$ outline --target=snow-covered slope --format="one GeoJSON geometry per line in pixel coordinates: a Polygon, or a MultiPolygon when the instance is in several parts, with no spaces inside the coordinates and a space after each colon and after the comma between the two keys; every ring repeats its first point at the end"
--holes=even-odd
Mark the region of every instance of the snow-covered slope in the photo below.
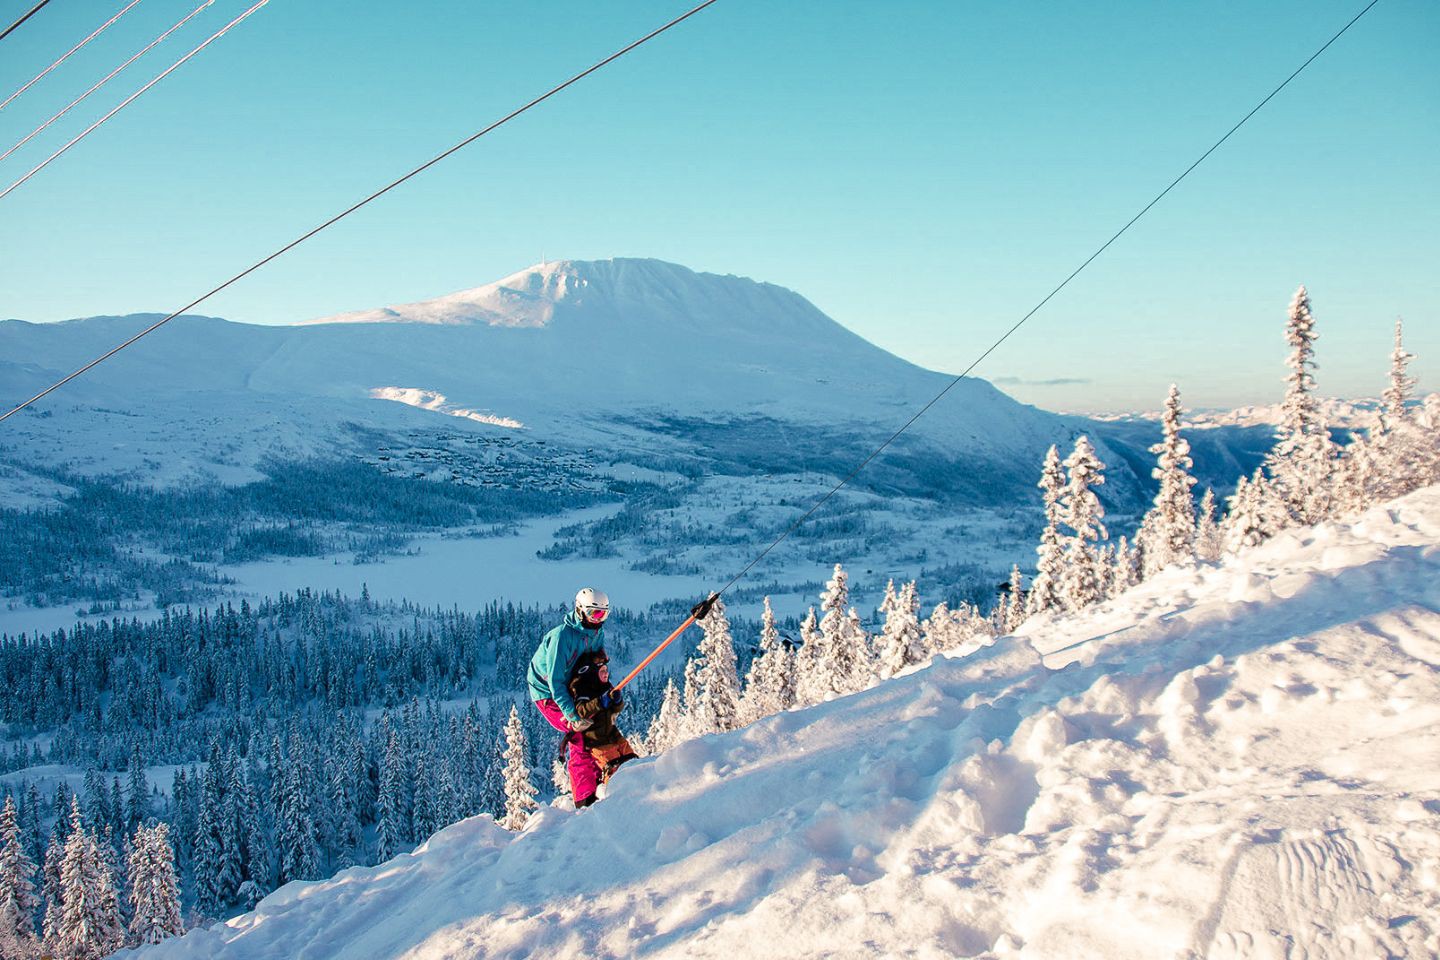
{"type": "Polygon", "coordinates": [[[431,960],[490,957],[811,957],[1160,958],[1436,956],[1440,936],[1440,486],[1370,512],[1356,522],[1290,532],[1219,567],[1170,571],[1079,620],[1028,623],[1021,636],[934,663],[857,695],[686,744],[623,769],[606,801],[583,813],[547,808],[517,837],[480,818],[447,827],[410,856],[276,891],[252,914],[144,952],[145,958],[318,958],[431,960]]]}

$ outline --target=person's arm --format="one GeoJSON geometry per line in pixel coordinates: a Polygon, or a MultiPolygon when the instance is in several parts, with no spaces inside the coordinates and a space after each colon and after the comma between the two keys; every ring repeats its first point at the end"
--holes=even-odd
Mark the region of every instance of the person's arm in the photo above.
{"type": "Polygon", "coordinates": [[[582,719],[576,711],[575,703],[568,689],[569,675],[569,665],[573,661],[574,641],[570,638],[568,630],[562,630],[557,637],[552,653],[554,658],[550,661],[548,681],[552,696],[567,720],[574,723],[582,719]]]}

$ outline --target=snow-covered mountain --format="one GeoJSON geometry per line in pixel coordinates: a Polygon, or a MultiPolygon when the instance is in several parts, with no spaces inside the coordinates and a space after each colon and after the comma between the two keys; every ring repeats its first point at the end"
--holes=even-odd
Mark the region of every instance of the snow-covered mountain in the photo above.
{"type": "MultiPolygon", "coordinates": [[[[91,470],[130,469],[164,478],[180,463],[226,471],[257,463],[264,455],[335,448],[337,425],[360,424],[378,429],[518,430],[535,437],[641,448],[686,446],[686,426],[696,419],[741,430],[771,421],[812,428],[837,446],[892,430],[948,379],[905,362],[852,334],[792,291],[751,280],[702,274],[659,261],[619,259],[592,263],[566,261],[535,267],[489,285],[429,301],[285,327],[261,327],[196,317],[182,317],[67,388],[1,440],[25,457],[57,457],[91,470]],[[168,464],[164,470],[146,469],[146,458],[168,464]]],[[[1018,480],[1021,463],[1027,479],[1047,444],[1074,432],[1068,421],[1015,402],[981,380],[967,380],[915,430],[930,456],[1018,480]]],[[[0,394],[19,399],[153,320],[149,315],[36,325],[13,321],[0,324],[0,394]]],[[[781,467],[785,444],[756,453],[781,467]]]]}
{"type": "Polygon", "coordinates": [[[411,854],[322,881],[286,885],[245,916],[141,952],[144,958],[427,960],[519,956],[1056,958],[1424,957],[1440,954],[1440,515],[1440,487],[1430,487],[1347,523],[1293,530],[1217,566],[1172,569],[1075,620],[1036,619],[986,649],[960,651],[859,694],[769,718],[747,728],[690,742],[622,769],[608,798],[590,810],[544,809],[516,836],[479,817],[443,829],[411,854]]]}

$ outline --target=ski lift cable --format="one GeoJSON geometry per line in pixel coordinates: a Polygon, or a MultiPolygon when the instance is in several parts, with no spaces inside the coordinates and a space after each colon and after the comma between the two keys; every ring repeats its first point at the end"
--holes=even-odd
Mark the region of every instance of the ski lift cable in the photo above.
{"type": "Polygon", "coordinates": [[[91,133],[212,43],[267,4],[270,0],[259,0],[257,2],[144,85],[101,117],[24,175],[0,192],[0,200],[7,196],[65,153],[91,133]]]}
{"type": "Polygon", "coordinates": [[[166,39],[209,6],[214,4],[216,0],[203,0],[201,5],[118,66],[62,109],[0,155],[0,163],[50,126],[132,64],[166,39]]]}
{"type": "Polygon", "coordinates": [[[723,586],[693,608],[687,620],[616,686],[617,690],[626,685],[666,647],[698,620],[702,620],[716,601],[744,577],[762,560],[791,536],[838,492],[973,371],[984,360],[1016,332],[1184,180],[1211,155],[1379,2],[1371,0],[1348,23],[1332,36],[1182,172],[1082,262],[1064,279],[978,356],[958,375],[822,496],[802,515],[723,586]]]}
{"type": "Polygon", "coordinates": [[[185,312],[195,307],[334,224],[515,118],[709,7],[719,0],[705,0],[689,10],[554,87],[379,189],[177,310],[0,416],[0,423],[74,379],[185,312]]]}
{"type": "Polygon", "coordinates": [[[131,0],[126,6],[46,68],[16,91],[0,104],[0,110],[2,110],[38,82],[61,65],[67,59],[97,37],[140,2],[140,0],[131,0]]]}
{"type": "Polygon", "coordinates": [[[0,40],[4,40],[7,37],[20,26],[46,6],[52,0],[41,0],[37,4],[8,27],[2,32],[0,32],[0,40]]]}

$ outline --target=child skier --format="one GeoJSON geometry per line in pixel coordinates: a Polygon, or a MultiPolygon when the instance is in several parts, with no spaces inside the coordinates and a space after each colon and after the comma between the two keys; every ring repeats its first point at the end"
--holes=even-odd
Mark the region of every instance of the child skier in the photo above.
{"type": "MultiPolygon", "coordinates": [[[[623,709],[624,703],[620,693],[610,683],[607,654],[601,649],[581,656],[568,687],[575,705],[576,712],[591,723],[585,730],[569,736],[579,738],[585,750],[596,761],[600,783],[604,783],[621,764],[638,756],[615,724],[615,716],[623,709]]],[[[593,795],[582,802],[577,798],[576,807],[587,805],[595,799],[593,795]]]]}

